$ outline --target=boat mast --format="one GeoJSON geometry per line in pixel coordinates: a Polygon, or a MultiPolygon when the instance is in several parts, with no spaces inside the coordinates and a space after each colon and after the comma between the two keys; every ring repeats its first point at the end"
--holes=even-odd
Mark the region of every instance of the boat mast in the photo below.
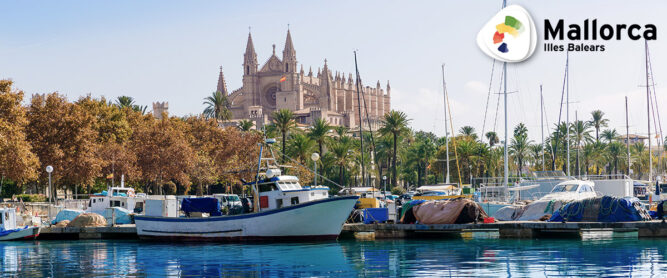
{"type": "Polygon", "coordinates": [[[361,174],[362,180],[361,185],[364,186],[365,182],[365,172],[364,157],[363,140],[362,123],[363,125],[361,109],[360,88],[360,80],[358,68],[357,63],[357,58],[356,51],[354,51],[355,66],[356,76],[356,84],[358,105],[359,121],[359,136],[360,140],[361,168],[361,174]]]}
{"type": "Polygon", "coordinates": [[[650,116],[651,118],[650,107],[650,93],[649,80],[648,57],[648,45],[645,39],[645,61],[646,69],[645,74],[646,72],[646,84],[647,106],[647,116],[648,122],[647,120],[648,126],[647,124],[648,130],[648,140],[649,158],[648,163],[649,161],[649,176],[648,178],[649,184],[652,180],[652,169],[653,171],[652,162],[651,137],[651,123],[650,116]]]}
{"type": "MultiPolygon", "coordinates": [[[[580,158],[579,154],[580,154],[579,150],[580,146],[579,144],[579,140],[577,140],[576,153],[576,160],[577,174],[578,178],[581,178],[580,166],[580,162],[579,158],[580,158]]],[[[578,110],[575,110],[575,126],[578,126],[578,110]]]]}
{"type": "Polygon", "coordinates": [[[629,135],[629,130],[628,111],[628,99],[626,95],[625,100],[625,106],[626,126],[626,142],[627,162],[627,167],[628,169],[627,173],[629,177],[630,175],[630,168],[631,164],[630,159],[630,147],[629,142],[630,144],[629,135]]]}
{"type": "Polygon", "coordinates": [[[567,154],[567,159],[566,163],[567,171],[567,176],[570,176],[570,133],[569,110],[569,103],[570,105],[569,98],[569,50],[566,55],[566,110],[566,140],[567,146],[566,150],[567,154]]]}
{"type": "Polygon", "coordinates": [[[540,84],[540,93],[541,117],[541,139],[542,143],[541,143],[542,163],[542,171],[545,171],[545,167],[544,150],[544,119],[543,121],[544,112],[543,101],[542,84],[540,84]]]}
{"type": "Polygon", "coordinates": [[[445,124],[445,135],[446,157],[446,172],[445,183],[450,183],[450,175],[449,158],[448,137],[448,124],[447,103],[447,96],[446,85],[444,69],[445,65],[444,62],[441,66],[442,70],[443,93],[444,104],[445,124]]]}
{"type": "MultiPolygon", "coordinates": [[[[507,187],[508,185],[509,168],[508,165],[508,124],[507,101],[507,62],[503,62],[503,69],[504,81],[503,79],[504,87],[504,93],[503,91],[504,99],[504,117],[505,125],[504,146],[504,175],[503,186],[507,187]]],[[[506,0],[503,0],[502,8],[506,8],[506,0]]]]}

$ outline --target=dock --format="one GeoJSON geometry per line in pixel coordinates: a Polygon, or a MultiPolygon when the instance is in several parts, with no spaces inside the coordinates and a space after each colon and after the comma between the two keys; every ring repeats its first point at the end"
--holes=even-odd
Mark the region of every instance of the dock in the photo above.
{"type": "Polygon", "coordinates": [[[136,226],[132,224],[120,225],[100,227],[84,227],[80,228],[74,227],[42,227],[38,240],[66,240],[89,239],[138,239],[136,228],[136,226]]]}
{"type": "Polygon", "coordinates": [[[381,239],[438,237],[456,237],[468,233],[497,233],[500,238],[521,238],[564,237],[577,237],[586,232],[610,232],[621,233],[636,232],[639,238],[667,238],[667,223],[660,221],[632,222],[568,222],[564,223],[556,222],[512,221],[507,222],[468,224],[435,224],[431,225],[419,224],[345,224],[341,233],[342,237],[349,237],[357,233],[374,233],[374,238],[381,239]]]}

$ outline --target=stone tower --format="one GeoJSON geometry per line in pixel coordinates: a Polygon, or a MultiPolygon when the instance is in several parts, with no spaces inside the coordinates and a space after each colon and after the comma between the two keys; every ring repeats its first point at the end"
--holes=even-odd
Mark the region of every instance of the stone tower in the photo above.
{"type": "Polygon", "coordinates": [[[154,102],[152,103],[153,109],[153,116],[157,119],[161,120],[163,115],[163,113],[165,113],[164,115],[168,116],[168,106],[169,108],[168,102],[154,102]]]}
{"type": "MultiPolygon", "coordinates": [[[[257,55],[255,51],[254,46],[251,35],[249,32],[248,39],[246,49],[244,56],[244,61],[243,66],[244,70],[243,81],[243,87],[248,89],[248,91],[253,92],[255,91],[258,83],[258,78],[257,74],[258,68],[257,55]]],[[[250,105],[259,105],[259,100],[257,95],[253,94],[252,99],[250,105]]]]}

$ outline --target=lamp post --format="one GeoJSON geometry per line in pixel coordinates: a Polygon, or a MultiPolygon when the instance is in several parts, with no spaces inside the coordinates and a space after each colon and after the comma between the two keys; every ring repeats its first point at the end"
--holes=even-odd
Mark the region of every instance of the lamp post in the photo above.
{"type": "Polygon", "coordinates": [[[383,175],[382,179],[383,181],[384,190],[385,200],[386,198],[386,179],[387,179],[386,175],[383,175]]]}
{"type": "Polygon", "coordinates": [[[46,168],[46,172],[48,173],[48,179],[49,187],[48,185],[49,191],[49,200],[50,204],[52,202],[53,194],[51,182],[51,174],[53,171],[53,167],[50,165],[49,164],[46,168]]]}
{"type": "Polygon", "coordinates": [[[317,161],[319,160],[320,156],[318,153],[313,153],[311,156],[312,161],[313,159],[314,165],[315,174],[314,179],[314,186],[317,186],[317,161]]]}

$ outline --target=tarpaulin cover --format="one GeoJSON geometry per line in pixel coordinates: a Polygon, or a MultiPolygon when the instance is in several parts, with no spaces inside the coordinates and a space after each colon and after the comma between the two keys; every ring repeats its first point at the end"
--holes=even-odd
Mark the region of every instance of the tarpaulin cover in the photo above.
{"type": "Polygon", "coordinates": [[[132,211],[123,208],[117,207],[111,207],[113,208],[108,208],[104,211],[104,215],[103,215],[107,222],[107,223],[124,224],[132,224],[132,219],[131,215],[132,211]],[[112,217],[114,217],[114,210],[115,212],[115,219],[116,220],[112,221],[112,217]]]}
{"type": "MultiPolygon", "coordinates": [[[[456,223],[465,207],[470,204],[474,206],[478,206],[474,201],[467,199],[453,199],[455,200],[427,202],[412,208],[416,218],[421,224],[452,224],[456,223]]],[[[480,206],[474,211],[480,212],[486,215],[486,214],[480,206]]],[[[473,215],[472,219],[474,219],[473,215]]]]}
{"type": "Polygon", "coordinates": [[[220,206],[218,202],[218,199],[210,197],[205,197],[203,198],[183,198],[181,206],[181,210],[186,213],[197,212],[209,213],[212,215],[217,214],[219,215],[220,210],[220,206]]]}
{"type": "Polygon", "coordinates": [[[388,209],[386,208],[367,208],[363,210],[364,212],[364,224],[379,223],[380,223],[384,222],[388,220],[388,209]]]}
{"type": "Polygon", "coordinates": [[[20,228],[9,230],[4,230],[0,231],[0,237],[16,232],[18,232],[24,230],[28,228],[28,226],[24,226],[26,227],[20,228]]]}
{"type": "Polygon", "coordinates": [[[535,221],[539,220],[546,215],[551,215],[569,201],[561,200],[539,200],[526,205],[521,205],[507,206],[500,209],[493,215],[498,221],[535,221]]]}
{"type": "Polygon", "coordinates": [[[66,220],[71,221],[79,215],[85,212],[81,210],[69,209],[64,209],[59,212],[58,213],[55,218],[51,223],[52,224],[56,224],[62,221],[66,220]]]}
{"type": "Polygon", "coordinates": [[[549,221],[554,222],[560,222],[564,221],[577,222],[587,221],[608,222],[643,221],[650,220],[648,212],[643,208],[638,200],[634,199],[611,197],[613,196],[605,196],[601,197],[597,197],[571,202],[564,206],[553,214],[549,221]]]}

